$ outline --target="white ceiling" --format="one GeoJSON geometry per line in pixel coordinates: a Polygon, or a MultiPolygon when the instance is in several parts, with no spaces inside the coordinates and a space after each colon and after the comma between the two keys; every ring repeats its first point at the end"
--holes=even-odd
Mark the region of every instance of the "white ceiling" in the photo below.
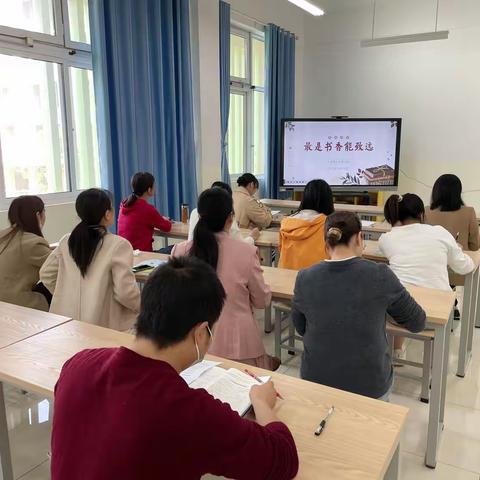
{"type": "Polygon", "coordinates": [[[329,13],[333,13],[345,10],[362,8],[367,7],[371,7],[373,4],[373,0],[313,0],[318,6],[324,10],[326,15],[329,13]]]}

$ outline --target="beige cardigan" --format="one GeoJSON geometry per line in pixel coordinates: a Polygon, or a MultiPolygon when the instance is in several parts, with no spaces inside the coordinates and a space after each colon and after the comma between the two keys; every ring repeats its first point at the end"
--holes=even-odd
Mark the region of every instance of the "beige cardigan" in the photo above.
{"type": "Polygon", "coordinates": [[[460,210],[447,212],[441,211],[438,209],[432,210],[427,206],[425,213],[425,223],[432,225],[438,225],[442,226],[450,232],[455,238],[459,233],[457,242],[461,244],[464,250],[477,251],[479,248],[479,227],[475,211],[473,207],[462,206],[460,210]]]}
{"type": "Polygon", "coordinates": [[[63,237],[58,246],[44,264],[40,271],[40,279],[53,295],[50,311],[54,313],[70,317],[74,319],[122,331],[131,328],[135,321],[140,305],[140,293],[132,270],[133,260],[133,249],[128,241],[116,235],[107,233],[97,250],[84,278],[69,252],[68,243],[69,234],[63,237]]]}
{"type": "Polygon", "coordinates": [[[46,240],[42,237],[35,234],[18,231],[13,238],[7,235],[12,231],[12,227],[0,232],[0,268],[0,300],[6,302],[39,310],[48,311],[48,304],[44,295],[31,290],[39,282],[39,272],[40,268],[50,254],[51,250],[46,240]]]}
{"type": "Polygon", "coordinates": [[[248,191],[243,187],[238,187],[233,193],[234,208],[236,220],[241,228],[250,228],[257,227],[261,229],[269,227],[273,218],[270,209],[250,195],[248,191]]]}

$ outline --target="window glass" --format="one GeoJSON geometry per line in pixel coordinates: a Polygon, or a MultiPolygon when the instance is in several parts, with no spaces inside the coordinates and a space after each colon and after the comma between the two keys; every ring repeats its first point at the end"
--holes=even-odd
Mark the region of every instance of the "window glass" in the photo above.
{"type": "Polygon", "coordinates": [[[243,174],[245,153],[245,95],[232,93],[230,96],[230,106],[228,138],[228,145],[227,150],[228,154],[229,174],[234,175],[243,174]]]}
{"type": "Polygon", "coordinates": [[[0,0],[0,25],[47,34],[55,35],[53,0],[0,0]]]}
{"type": "Polygon", "coordinates": [[[68,190],[64,141],[64,133],[60,93],[60,66],[54,63],[0,54],[0,138],[0,148],[6,197],[13,197],[24,194],[30,194],[64,192],[68,190]]]}
{"type": "Polygon", "coordinates": [[[78,68],[70,68],[73,115],[75,158],[76,186],[78,190],[99,186],[100,182],[99,160],[94,96],[93,77],[92,71],[78,68]]]}

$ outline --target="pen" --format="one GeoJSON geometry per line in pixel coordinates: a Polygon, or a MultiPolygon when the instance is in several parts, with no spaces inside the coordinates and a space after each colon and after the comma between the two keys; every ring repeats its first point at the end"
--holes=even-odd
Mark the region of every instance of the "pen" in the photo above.
{"type": "Polygon", "coordinates": [[[324,419],[320,422],[319,426],[314,433],[316,435],[314,436],[318,436],[322,433],[326,426],[327,420],[333,413],[335,408],[333,405],[328,411],[324,419]]]}
{"type": "Polygon", "coordinates": [[[457,242],[460,234],[460,232],[457,232],[456,237],[455,235],[455,239],[457,242]]]}
{"type": "MultiPolygon", "coordinates": [[[[246,369],[245,368],[245,373],[246,373],[257,381],[258,383],[263,384],[265,383],[256,375],[252,372],[246,369]]],[[[276,393],[277,398],[279,398],[283,400],[283,398],[276,390],[275,394],[276,393]]]]}

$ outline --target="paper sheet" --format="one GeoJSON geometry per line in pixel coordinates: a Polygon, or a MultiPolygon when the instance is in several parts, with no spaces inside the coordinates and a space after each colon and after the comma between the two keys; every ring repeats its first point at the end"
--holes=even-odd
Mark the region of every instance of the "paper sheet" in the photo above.
{"type": "Polygon", "coordinates": [[[276,216],[282,212],[279,210],[272,210],[271,212],[272,216],[276,216]]]}
{"type": "MultiPolygon", "coordinates": [[[[258,384],[255,379],[236,369],[232,369],[226,370],[219,367],[214,367],[202,374],[196,381],[191,384],[191,388],[204,388],[215,398],[229,404],[231,408],[243,416],[247,412],[251,405],[249,394],[251,387],[258,384]]],[[[264,382],[268,381],[270,377],[259,377],[264,382]]]]}
{"type": "Polygon", "coordinates": [[[362,220],[361,223],[362,223],[362,227],[371,227],[377,222],[373,221],[362,220]]]}
{"type": "MultiPolygon", "coordinates": [[[[204,359],[203,361],[192,366],[181,372],[180,375],[186,382],[189,385],[195,381],[206,372],[214,367],[220,365],[220,362],[209,361],[204,359]]],[[[201,386],[197,388],[202,388],[201,386]]]]}

